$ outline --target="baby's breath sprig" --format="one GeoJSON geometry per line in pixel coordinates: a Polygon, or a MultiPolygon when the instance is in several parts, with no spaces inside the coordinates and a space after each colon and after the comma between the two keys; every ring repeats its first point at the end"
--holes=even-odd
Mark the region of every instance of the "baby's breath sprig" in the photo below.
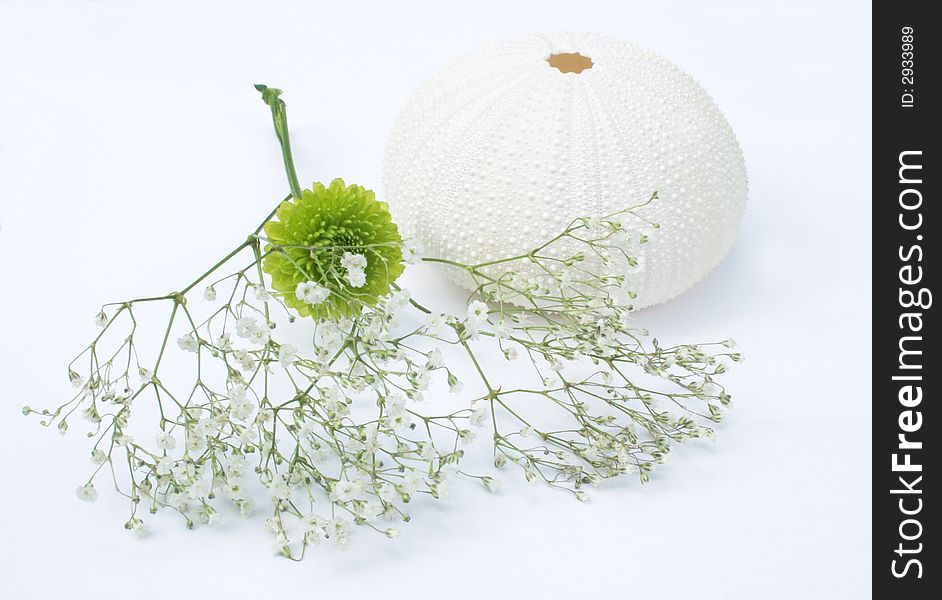
{"type": "Polygon", "coordinates": [[[468,319],[454,328],[488,392],[476,400],[478,414],[488,410],[493,416],[495,465],[501,467],[510,462],[522,467],[527,480],[542,479],[551,485],[571,490],[580,499],[586,499],[582,486],[622,474],[636,473],[644,483],[656,464],[664,463],[674,444],[715,434],[711,424],[718,423],[732,398],[716,380],[731,363],[743,360],[731,340],[709,344],[663,347],[643,329],[632,325],[630,279],[639,269],[647,234],[632,235],[626,221],[641,219],[636,210],[657,199],[654,193],[646,202],[598,219],[577,219],[556,237],[524,254],[477,265],[463,265],[435,257],[424,260],[460,269],[476,286],[470,298],[468,319]],[[508,388],[492,384],[476,355],[472,342],[482,336],[494,338],[505,360],[523,362],[529,367],[531,386],[519,384],[526,379],[526,369],[515,368],[515,386],[508,388]],[[581,266],[589,254],[600,258],[607,271],[600,274],[581,266]],[[536,265],[541,275],[523,278],[517,271],[522,265],[536,265]]]}
{"type": "Polygon", "coordinates": [[[300,549],[326,538],[344,546],[350,523],[364,525],[391,537],[397,532],[376,522],[408,520],[407,505],[416,494],[445,497],[450,474],[456,473],[472,411],[460,408],[440,414],[415,410],[435,378],[453,378],[438,349],[422,350],[404,339],[439,340],[438,333],[423,325],[402,339],[392,336],[403,308],[409,307],[409,292],[398,290],[351,318],[318,320],[308,335],[309,344],[299,349],[277,334],[295,320],[278,291],[270,288],[260,267],[268,255],[281,249],[269,243],[267,252],[257,232],[219,263],[179,292],[105,305],[96,320],[103,330],[69,366],[69,378],[77,390],[70,401],[53,410],[39,410],[44,426],[54,423],[63,434],[78,413],[91,423],[93,473],[77,492],[84,501],[96,499],[95,479],[106,472],[117,490],[132,501],[127,528],[141,530],[143,508],[152,513],[164,507],[180,514],[187,525],[215,522],[222,498],[246,515],[253,511],[255,502],[247,479],[253,474],[268,491],[273,509],[268,521],[280,552],[290,557],[289,520],[301,527],[300,549]],[[167,321],[153,348],[146,347],[139,313],[148,305],[163,305],[167,321]],[[226,265],[245,263],[235,272],[220,276],[226,265]],[[188,357],[192,369],[185,377],[180,362],[188,357]]]}
{"type": "Polygon", "coordinates": [[[102,330],[69,366],[68,375],[76,391],[70,400],[52,410],[23,409],[65,434],[78,414],[90,423],[92,475],[76,489],[79,499],[96,500],[96,482],[104,477],[131,502],[126,528],[142,534],[147,512],[175,511],[188,526],[214,523],[225,509],[250,514],[258,503],[270,506],[267,522],[278,553],[298,560],[309,546],[327,540],[344,547],[355,524],[395,538],[394,522],[410,520],[409,506],[418,495],[444,499],[455,475],[469,476],[495,491],[498,479],[459,470],[466,446],[480,430],[491,430],[495,465],[517,464],[529,481],[541,479],[585,499],[584,486],[615,475],[636,473],[643,483],[676,443],[711,435],[731,397],[715,379],[741,357],[731,342],[664,347],[631,322],[631,279],[643,265],[644,234],[633,233],[641,204],[602,218],[576,220],[556,236],[524,254],[470,266],[420,254],[415,245],[402,239],[385,206],[367,190],[337,181],[300,190],[290,152],[285,107],[278,90],[257,85],[272,112],[292,193],[239,245],[180,291],[104,305],[94,321],[102,330]],[[421,261],[458,270],[475,284],[464,314],[447,314],[430,309],[395,283],[404,265],[421,261]],[[469,371],[480,380],[468,404],[442,399],[437,387],[462,397],[464,386],[457,375],[469,371]],[[602,260],[604,273],[583,266],[588,255],[602,260]],[[539,277],[518,275],[519,265],[536,265],[539,277]],[[507,381],[503,360],[523,363],[507,381]]]}

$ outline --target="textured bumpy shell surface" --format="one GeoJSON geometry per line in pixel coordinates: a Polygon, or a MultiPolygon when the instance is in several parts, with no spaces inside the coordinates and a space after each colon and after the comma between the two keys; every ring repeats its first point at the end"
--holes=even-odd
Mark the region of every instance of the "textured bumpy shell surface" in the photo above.
{"type": "Polygon", "coordinates": [[[559,232],[575,218],[600,216],[639,204],[657,190],[659,198],[640,212],[660,226],[640,252],[641,267],[632,277],[638,308],[664,302],[689,288],[716,266],[734,242],[746,203],[747,177],[743,156],[734,133],[718,107],[696,81],[668,61],[647,50],[613,38],[588,34],[532,34],[515,40],[493,44],[449,64],[421,88],[403,109],[386,148],[384,183],[386,199],[404,234],[421,240],[426,254],[471,264],[522,253],[559,232]],[[546,60],[558,53],[580,53],[594,64],[580,73],[562,73],[546,60]]]}

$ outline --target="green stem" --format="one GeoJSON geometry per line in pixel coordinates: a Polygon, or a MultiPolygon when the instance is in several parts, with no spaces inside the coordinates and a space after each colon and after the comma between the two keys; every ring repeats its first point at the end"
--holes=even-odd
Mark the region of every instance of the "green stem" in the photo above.
{"type": "Polygon", "coordinates": [[[262,84],[255,84],[255,89],[261,92],[263,100],[271,109],[275,132],[281,146],[285,169],[293,198],[301,198],[301,191],[293,162],[287,126],[286,105],[280,98],[281,89],[270,88],[262,84]]]}
{"type": "MultiPolygon", "coordinates": [[[[217,269],[223,265],[247,247],[253,243],[251,239],[249,239],[241,244],[220,260],[202,275],[192,282],[179,293],[179,296],[183,296],[205,279],[217,269]]],[[[174,297],[171,295],[167,297],[174,297]]]]}

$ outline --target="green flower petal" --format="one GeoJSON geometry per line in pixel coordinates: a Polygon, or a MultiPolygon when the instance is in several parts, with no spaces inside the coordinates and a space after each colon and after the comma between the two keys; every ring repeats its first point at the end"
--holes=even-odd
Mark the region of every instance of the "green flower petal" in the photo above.
{"type": "Polygon", "coordinates": [[[286,304],[296,309],[303,316],[311,316],[317,319],[349,317],[359,314],[363,307],[375,305],[379,298],[388,294],[392,284],[403,271],[402,240],[396,224],[392,221],[387,204],[376,200],[373,192],[356,185],[346,186],[341,179],[334,179],[328,187],[315,182],[312,189],[302,191],[301,198],[283,202],[276,212],[276,219],[265,224],[264,231],[271,242],[262,266],[272,279],[272,287],[283,296],[286,304]],[[341,260],[345,252],[361,254],[367,258],[366,281],[362,287],[353,287],[347,282],[341,260]],[[295,292],[298,284],[313,280],[331,292],[322,304],[308,304],[297,298],[295,292]]]}

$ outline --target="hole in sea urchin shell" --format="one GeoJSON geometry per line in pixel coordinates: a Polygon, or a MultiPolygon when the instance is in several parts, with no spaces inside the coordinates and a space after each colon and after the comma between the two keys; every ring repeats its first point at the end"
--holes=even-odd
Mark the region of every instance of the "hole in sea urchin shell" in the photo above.
{"type": "Polygon", "coordinates": [[[574,73],[578,74],[593,67],[593,63],[591,59],[578,53],[559,53],[553,54],[546,59],[549,64],[563,73],[574,73]]]}

